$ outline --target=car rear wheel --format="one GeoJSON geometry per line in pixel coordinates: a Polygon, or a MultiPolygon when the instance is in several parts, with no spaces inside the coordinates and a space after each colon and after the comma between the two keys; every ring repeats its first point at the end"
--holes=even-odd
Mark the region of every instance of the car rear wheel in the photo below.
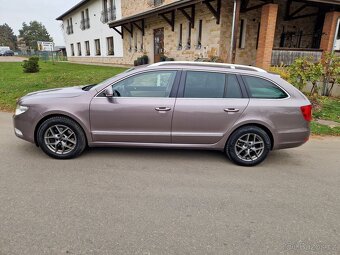
{"type": "Polygon", "coordinates": [[[262,129],[256,126],[246,126],[238,129],[231,135],[227,143],[225,151],[230,160],[239,165],[246,166],[254,166],[262,162],[267,156],[271,148],[271,142],[270,138],[266,132],[262,129]]]}
{"type": "Polygon", "coordinates": [[[39,128],[37,134],[37,141],[39,146],[45,153],[51,157],[58,159],[69,159],[74,158],[78,156],[82,153],[86,146],[86,139],[83,131],[79,125],[74,121],[68,118],[64,117],[53,117],[44,121],[39,128]]]}

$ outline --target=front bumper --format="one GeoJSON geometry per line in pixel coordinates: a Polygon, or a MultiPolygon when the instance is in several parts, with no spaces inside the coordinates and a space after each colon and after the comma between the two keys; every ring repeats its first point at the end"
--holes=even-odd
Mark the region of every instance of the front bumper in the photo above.
{"type": "Polygon", "coordinates": [[[35,128],[40,118],[40,114],[35,113],[29,109],[28,111],[22,114],[18,115],[13,115],[13,118],[14,132],[17,137],[32,143],[35,143],[35,136],[34,138],[35,132],[35,128]]]}

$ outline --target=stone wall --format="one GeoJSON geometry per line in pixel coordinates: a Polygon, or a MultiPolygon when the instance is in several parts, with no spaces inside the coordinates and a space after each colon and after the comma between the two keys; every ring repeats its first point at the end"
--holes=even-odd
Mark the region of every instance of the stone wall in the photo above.
{"type": "MultiPolygon", "coordinates": [[[[122,16],[125,17],[140,13],[151,9],[155,8],[153,4],[153,0],[122,0],[122,16]]],[[[161,5],[165,5],[174,2],[179,1],[181,0],[163,0],[163,4],[161,5]]]]}

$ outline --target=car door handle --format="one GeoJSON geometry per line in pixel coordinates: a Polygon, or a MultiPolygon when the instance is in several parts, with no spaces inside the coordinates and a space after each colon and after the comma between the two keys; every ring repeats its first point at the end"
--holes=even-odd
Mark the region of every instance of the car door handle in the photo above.
{"type": "Polygon", "coordinates": [[[168,107],[156,107],[155,110],[158,111],[169,111],[172,109],[168,107]]]}
{"type": "Polygon", "coordinates": [[[227,108],[223,110],[226,112],[239,112],[239,109],[233,108],[227,108]]]}

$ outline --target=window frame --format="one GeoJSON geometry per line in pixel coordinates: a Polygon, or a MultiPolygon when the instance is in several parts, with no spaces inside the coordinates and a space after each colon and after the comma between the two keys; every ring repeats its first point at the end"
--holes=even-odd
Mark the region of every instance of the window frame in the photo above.
{"type": "Polygon", "coordinates": [[[210,100],[228,100],[241,99],[248,98],[248,95],[244,87],[244,85],[240,80],[237,73],[233,73],[221,71],[209,70],[187,69],[182,71],[182,74],[177,95],[177,98],[189,99],[210,100]],[[224,92],[223,97],[219,98],[204,98],[184,97],[184,96],[187,74],[189,72],[197,72],[214,73],[221,74],[225,75],[225,81],[224,92]],[[230,98],[226,97],[226,94],[228,90],[228,76],[230,75],[234,75],[239,86],[242,97],[238,98],[230,98]]]}
{"type": "Polygon", "coordinates": [[[133,73],[129,73],[129,75],[122,77],[116,81],[113,82],[101,89],[95,96],[95,98],[107,98],[104,94],[105,90],[110,86],[113,86],[125,80],[134,76],[145,74],[153,72],[169,72],[171,71],[176,72],[171,91],[170,92],[169,97],[118,97],[116,98],[137,99],[154,98],[161,99],[176,98],[177,96],[183,71],[181,70],[183,69],[176,69],[172,68],[170,69],[160,69],[146,70],[139,72],[133,73]]]}
{"type": "Polygon", "coordinates": [[[256,75],[248,74],[238,74],[240,82],[241,80],[243,84],[244,89],[245,88],[247,95],[249,99],[258,100],[286,100],[290,98],[291,97],[289,93],[284,88],[274,81],[265,77],[260,76],[256,75]],[[244,78],[244,76],[246,76],[258,78],[269,82],[280,89],[281,90],[288,96],[284,98],[263,98],[251,97],[251,93],[250,92],[246,81],[244,78]]]}

